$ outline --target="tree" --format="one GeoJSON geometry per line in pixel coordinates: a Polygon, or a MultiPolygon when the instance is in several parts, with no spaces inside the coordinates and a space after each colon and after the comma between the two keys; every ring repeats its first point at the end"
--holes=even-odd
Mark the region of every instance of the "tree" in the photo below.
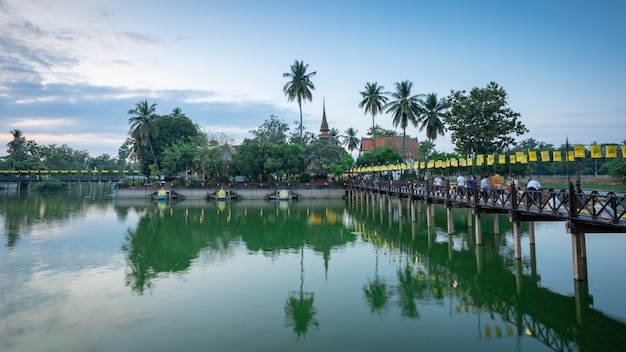
{"type": "Polygon", "coordinates": [[[342,144],[347,147],[347,149],[351,152],[358,148],[359,148],[359,139],[357,136],[358,130],[357,130],[352,127],[349,127],[345,132],[346,135],[343,138],[342,144]]]}
{"type": "Polygon", "coordinates": [[[419,105],[422,115],[422,122],[419,131],[426,129],[426,137],[431,141],[435,141],[438,135],[443,135],[446,130],[442,120],[446,118],[447,107],[445,98],[437,99],[437,93],[428,93],[425,98],[419,100],[419,105]]]}
{"type": "Polygon", "coordinates": [[[386,113],[392,113],[393,123],[394,127],[400,126],[403,130],[402,157],[405,158],[406,129],[409,123],[410,123],[416,126],[420,120],[419,98],[423,95],[420,94],[416,95],[411,95],[411,90],[414,82],[407,81],[395,82],[396,91],[391,94],[391,95],[394,100],[385,105],[386,113]]]}
{"type": "Polygon", "coordinates": [[[372,128],[371,130],[373,138],[374,150],[376,149],[376,133],[375,116],[382,113],[385,105],[387,103],[388,99],[384,94],[383,90],[385,86],[379,86],[377,82],[371,83],[367,82],[365,86],[365,90],[360,92],[363,99],[359,104],[359,107],[364,108],[364,114],[370,113],[372,116],[372,128]]]}
{"type": "Polygon", "coordinates": [[[396,136],[398,135],[396,131],[383,128],[381,126],[377,125],[368,129],[367,134],[368,135],[375,136],[373,135],[381,136],[385,136],[387,137],[392,136],[396,136]]]}
{"type": "Polygon", "coordinates": [[[186,116],[179,107],[177,107],[173,109],[169,116],[176,118],[182,118],[186,117],[186,116]]]}
{"type": "Polygon", "coordinates": [[[336,145],[340,145],[340,131],[336,128],[331,128],[329,132],[330,138],[330,142],[336,145]]]}
{"type": "Polygon", "coordinates": [[[300,123],[299,127],[300,133],[300,145],[304,147],[303,140],[302,107],[302,100],[312,101],[312,95],[311,90],[315,89],[311,79],[317,73],[315,71],[307,73],[308,64],[304,64],[303,61],[296,61],[291,66],[291,72],[285,73],[284,72],[283,77],[291,79],[283,86],[283,91],[287,97],[289,102],[295,100],[298,102],[300,115],[300,123]]]}
{"type": "Polygon", "coordinates": [[[484,89],[474,87],[468,95],[465,90],[461,91],[452,91],[447,100],[450,110],[445,119],[448,129],[451,133],[451,141],[455,145],[455,149],[458,153],[467,155],[473,152],[480,154],[499,153],[515,145],[515,136],[522,135],[528,131],[524,125],[519,120],[520,114],[509,108],[506,99],[507,95],[504,89],[494,82],[490,82],[484,89]]]}
{"type": "Polygon", "coordinates": [[[309,144],[305,149],[305,153],[306,170],[307,172],[316,176],[326,176],[330,171],[330,165],[334,163],[337,164],[341,164],[342,158],[345,151],[342,147],[329,143],[317,140],[309,144]]]}
{"type": "Polygon", "coordinates": [[[155,120],[159,117],[156,113],[156,103],[149,106],[147,100],[136,104],[135,108],[128,111],[128,115],[132,115],[129,119],[131,137],[135,140],[135,152],[141,152],[142,147],[149,146],[157,171],[160,174],[156,157],[152,146],[151,139],[155,137],[158,132],[155,125],[155,120]]]}
{"type": "Polygon", "coordinates": [[[288,124],[278,119],[278,117],[274,115],[270,115],[270,118],[264,121],[264,123],[260,125],[258,129],[250,131],[254,136],[257,141],[261,143],[265,141],[271,142],[275,144],[282,144],[286,143],[287,139],[287,133],[289,130],[288,124]]]}

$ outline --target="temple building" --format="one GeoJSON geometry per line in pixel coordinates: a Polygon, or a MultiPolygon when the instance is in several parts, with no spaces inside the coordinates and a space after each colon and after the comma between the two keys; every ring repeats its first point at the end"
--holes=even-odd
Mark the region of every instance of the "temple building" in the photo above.
{"type": "Polygon", "coordinates": [[[330,130],[328,126],[325,110],[325,100],[323,100],[323,110],[322,121],[320,129],[320,133],[318,136],[318,140],[328,141],[331,139],[330,130]]]}

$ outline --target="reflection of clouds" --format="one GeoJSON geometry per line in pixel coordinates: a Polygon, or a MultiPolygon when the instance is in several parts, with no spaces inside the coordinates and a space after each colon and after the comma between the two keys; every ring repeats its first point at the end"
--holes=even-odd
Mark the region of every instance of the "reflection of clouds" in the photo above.
{"type": "MultiPolygon", "coordinates": [[[[82,270],[61,272],[46,270],[36,272],[18,289],[11,287],[11,294],[1,298],[0,335],[4,335],[0,344],[0,351],[28,351],[41,350],[43,345],[49,350],[82,350],[93,348],[99,344],[104,331],[128,328],[154,316],[153,311],[144,309],[129,310],[133,305],[125,301],[137,299],[129,294],[123,283],[125,261],[123,255],[111,257],[110,262],[105,266],[94,267],[82,270]]],[[[0,288],[0,293],[6,291],[3,284],[0,288]]]]}

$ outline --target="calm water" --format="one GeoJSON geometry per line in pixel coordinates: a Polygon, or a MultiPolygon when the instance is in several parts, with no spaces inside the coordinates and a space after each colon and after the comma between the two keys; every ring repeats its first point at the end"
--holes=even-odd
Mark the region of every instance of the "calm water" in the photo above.
{"type": "Polygon", "coordinates": [[[536,247],[529,247],[527,225],[522,225],[523,260],[514,261],[512,229],[506,217],[499,217],[500,235],[494,237],[492,216],[483,217],[483,246],[475,246],[465,210],[454,209],[454,234],[447,235],[445,208],[436,207],[435,229],[427,229],[423,206],[415,224],[406,214],[391,213],[350,201],[326,200],[291,202],[242,201],[222,203],[186,200],[178,204],[106,199],[106,189],[84,188],[54,196],[0,194],[0,221],[3,245],[0,249],[0,351],[16,351],[462,351],[622,351],[626,341],[626,234],[587,234],[589,284],[575,284],[572,272],[571,239],[561,222],[535,223],[536,247]]]}

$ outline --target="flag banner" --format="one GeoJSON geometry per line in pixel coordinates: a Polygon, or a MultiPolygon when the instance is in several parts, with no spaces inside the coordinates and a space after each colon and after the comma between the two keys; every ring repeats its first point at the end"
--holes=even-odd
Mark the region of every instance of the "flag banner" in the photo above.
{"type": "Polygon", "coordinates": [[[591,148],[591,158],[595,159],[602,158],[601,147],[600,145],[596,144],[592,145],[591,144],[590,150],[591,148]]]}
{"type": "Polygon", "coordinates": [[[474,159],[468,158],[467,157],[467,161],[466,165],[468,166],[472,166],[474,165],[473,160],[474,159]]]}
{"type": "Polygon", "coordinates": [[[421,162],[420,163],[420,169],[425,169],[426,167],[426,163],[427,162],[423,161],[421,162]]]}
{"type": "Polygon", "coordinates": [[[461,167],[465,167],[467,165],[466,160],[465,158],[461,158],[460,160],[459,158],[459,164],[461,167]]]}
{"type": "Polygon", "coordinates": [[[575,151],[569,151],[568,154],[568,161],[575,161],[575,151]]]}
{"type": "Polygon", "coordinates": [[[616,158],[617,156],[617,150],[616,145],[606,145],[606,158],[616,158]]]}
{"type": "Polygon", "coordinates": [[[536,151],[528,151],[528,160],[531,162],[538,162],[537,155],[536,151]]]}
{"type": "Polygon", "coordinates": [[[451,166],[451,162],[448,158],[445,163],[446,168],[447,167],[450,167],[451,166]]]}
{"type": "Polygon", "coordinates": [[[558,161],[558,162],[562,161],[562,155],[561,151],[553,151],[553,161],[558,161]]]}
{"type": "Polygon", "coordinates": [[[626,145],[622,145],[621,148],[622,154],[622,158],[626,158],[626,145]]]}
{"type": "Polygon", "coordinates": [[[516,162],[516,155],[514,154],[510,154],[509,156],[509,160],[510,164],[515,164],[516,162]]]}
{"type": "Polygon", "coordinates": [[[517,159],[518,163],[525,164],[529,163],[528,162],[527,157],[527,155],[523,154],[525,155],[517,156],[517,159]]]}
{"type": "Polygon", "coordinates": [[[550,160],[549,151],[541,151],[541,156],[542,162],[549,162],[550,160]]]}
{"type": "Polygon", "coordinates": [[[479,166],[484,164],[484,156],[483,154],[479,154],[478,156],[477,154],[476,165],[480,165],[479,166]]]}
{"type": "Polygon", "coordinates": [[[585,156],[585,149],[583,144],[576,144],[574,147],[574,156],[577,158],[584,158],[585,156]]]}
{"type": "Polygon", "coordinates": [[[499,157],[498,160],[498,164],[505,165],[506,163],[506,155],[503,154],[498,156],[499,157]]]}
{"type": "Polygon", "coordinates": [[[457,159],[455,158],[451,158],[450,160],[452,168],[453,167],[457,167],[459,166],[458,163],[457,159]]]}
{"type": "Polygon", "coordinates": [[[495,156],[493,154],[489,154],[488,156],[487,154],[487,165],[489,166],[493,165],[495,160],[495,156]]]}
{"type": "Polygon", "coordinates": [[[432,160],[428,162],[428,168],[433,168],[435,165],[434,161],[432,160]]]}
{"type": "Polygon", "coordinates": [[[526,155],[525,152],[521,151],[516,151],[516,159],[518,162],[526,155]]]}

